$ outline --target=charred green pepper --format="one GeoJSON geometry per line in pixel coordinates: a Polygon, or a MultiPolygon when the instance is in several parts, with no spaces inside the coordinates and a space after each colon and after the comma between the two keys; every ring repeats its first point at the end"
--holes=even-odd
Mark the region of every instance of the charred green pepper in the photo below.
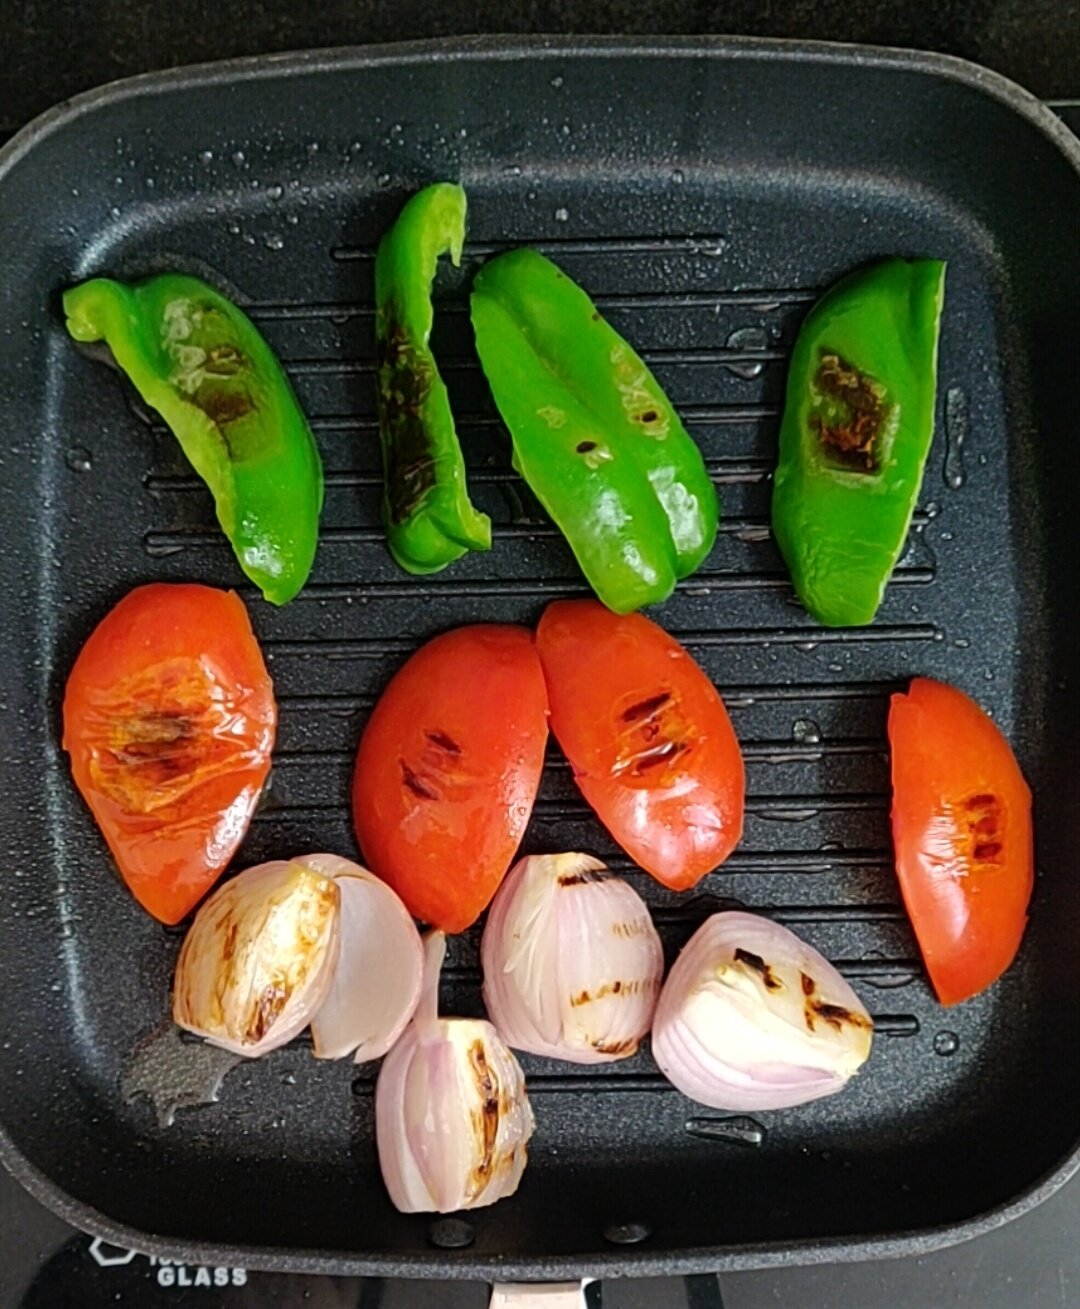
{"type": "Polygon", "coordinates": [[[943,301],[945,264],[939,260],[891,258],[845,277],[814,306],[798,335],[790,366],[772,503],[773,530],[802,603],[814,617],[829,627],[871,623],[907,536],[933,434],[939,325],[943,301]]]}
{"type": "Polygon", "coordinates": [[[191,464],[213,495],[217,516],[243,570],[273,604],[283,604],[295,596],[310,574],[316,548],[323,495],[322,465],[309,425],[273,352],[244,313],[212,287],[193,277],[165,273],[128,286],[108,279],[94,279],[68,290],[62,298],[69,334],[79,342],[103,341],[145,402],[163,416],[191,464]]]}
{"type": "Polygon", "coordinates": [[[428,187],[412,197],[379,245],[375,264],[378,412],[384,471],[383,513],[390,552],[401,567],[416,575],[438,571],[470,550],[488,550],[491,544],[490,519],[475,509],[468,498],[464,461],[446,391],[428,341],[433,325],[432,286],[439,256],[448,252],[454,265],[460,264],[465,229],[466,197],[462,187],[442,182],[428,187]]]}
{"type": "Polygon", "coordinates": [[[483,266],[474,283],[471,311],[479,356],[499,410],[512,436],[515,466],[569,542],[586,577],[601,600],[618,614],[666,599],[677,581],[696,570],[714,544],[719,514],[716,493],[699,450],[645,363],[602,317],[586,293],[550,261],[533,250],[519,249],[498,257],[483,266]]]}

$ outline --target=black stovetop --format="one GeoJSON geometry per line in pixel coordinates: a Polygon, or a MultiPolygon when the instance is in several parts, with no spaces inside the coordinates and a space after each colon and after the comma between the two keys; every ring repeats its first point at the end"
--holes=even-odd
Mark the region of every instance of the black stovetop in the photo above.
{"type": "MultiPolygon", "coordinates": [[[[0,67],[0,140],[57,100],[113,78],[173,65],[243,54],[471,32],[727,32],[871,42],[942,50],[984,63],[1057,102],[1062,117],[1080,134],[1080,4],[1048,0],[942,0],[933,6],[908,0],[724,0],[471,0],[331,0],[307,7],[290,0],[265,0],[257,6],[227,6],[215,0],[7,0],[2,9],[5,48],[0,67]]],[[[611,1281],[589,1297],[604,1309],[755,1309],[787,1304],[803,1309],[933,1309],[947,1305],[962,1309],[1039,1309],[1080,1304],[1080,1178],[1029,1215],[979,1240],[929,1256],[888,1262],[753,1272],[710,1278],[611,1281]]],[[[169,1264],[90,1240],[46,1212],[0,1169],[0,1309],[89,1309],[118,1305],[134,1309],[236,1309],[485,1309],[488,1289],[476,1284],[424,1284],[299,1277],[169,1264]]]]}

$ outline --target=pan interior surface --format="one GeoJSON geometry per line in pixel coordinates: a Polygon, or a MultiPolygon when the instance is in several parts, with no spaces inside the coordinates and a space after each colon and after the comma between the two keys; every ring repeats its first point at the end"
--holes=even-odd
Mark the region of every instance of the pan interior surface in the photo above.
{"type": "MultiPolygon", "coordinates": [[[[964,1224],[1024,1193],[1072,1152],[1080,1123],[1080,1066],[1061,1042],[1076,1029],[1080,896],[1070,830],[1080,804],[1077,708],[1075,342],[1080,339],[1079,178],[1037,120],[945,62],[776,45],[522,46],[491,44],[226,67],[107,92],[47,127],[0,172],[0,243],[6,262],[0,369],[5,418],[3,579],[10,637],[3,653],[5,893],[0,902],[0,1116],[11,1150],[39,1171],[76,1221],[91,1210],[179,1248],[242,1250],[284,1264],[295,1251],[321,1251],[318,1267],[469,1275],[498,1262],[508,1277],[600,1268],[617,1252],[654,1269],[731,1266],[752,1246],[757,1260],[964,1224]],[[570,552],[519,478],[475,358],[467,310],[468,281],[487,256],[516,244],[534,244],[575,278],[648,361],[703,449],[723,503],[713,555],[653,616],[683,640],[722,690],[747,757],[748,801],[744,842],[695,892],[677,898],[634,870],[671,957],[709,911],[737,905],[775,915],[839,965],[876,1018],[872,1060],[842,1096],[750,1121],[694,1106],[664,1082],[647,1052],[600,1069],[522,1058],[539,1126],[517,1197],[470,1216],[473,1244],[451,1255],[431,1247],[430,1220],[391,1209],[372,1145],[374,1067],[319,1063],[301,1042],[229,1074],[217,1104],[183,1113],[161,1130],[146,1100],[122,1101],[117,1084],[132,1049],[167,1016],[171,974],[182,933],[151,922],[121,887],[58,747],[65,674],[92,625],[132,586],[155,578],[236,587],[247,601],[280,701],[273,782],[237,866],[320,848],[357,856],[347,805],[353,752],[374,697],[417,644],[444,628],[475,621],[535,622],[548,599],[585,593],[570,552]],[[767,524],[786,361],[801,319],[818,293],[850,268],[891,253],[948,260],[935,441],[910,539],[873,626],[822,630],[796,604],[767,524]],[[66,340],[57,293],[91,274],[135,277],[166,268],[200,273],[238,297],[280,356],[312,421],[328,477],[320,550],[311,582],[293,604],[273,610],[245,583],[179,446],[124,382],[66,340]],[[917,673],[949,680],[977,698],[1011,737],[1036,796],[1038,878],[1029,931],[1017,964],[991,992],[951,1011],[936,1005],[898,896],[888,834],[887,697],[917,673]],[[372,257],[379,236],[416,186],[459,178],[469,193],[469,238],[461,271],[440,269],[434,344],[458,419],[475,503],[494,520],[494,547],[429,578],[408,578],[388,558],[379,519],[380,463],[374,416],[372,257]]],[[[553,750],[525,850],[585,849],[627,869],[553,750]]],[[[446,1013],[481,1014],[477,931],[451,941],[442,1001],[446,1013]]]]}

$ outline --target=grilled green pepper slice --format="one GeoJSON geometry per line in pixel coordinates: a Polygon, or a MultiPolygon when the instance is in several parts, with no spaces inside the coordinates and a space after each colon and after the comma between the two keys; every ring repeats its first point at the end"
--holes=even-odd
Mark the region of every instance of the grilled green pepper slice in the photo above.
{"type": "Polygon", "coordinates": [[[803,605],[818,621],[829,626],[865,625],[872,621],[908,532],[933,436],[939,326],[943,300],[945,264],[939,260],[890,258],[845,277],[814,306],[798,334],[790,366],[772,501],[772,528],[803,605]]]}
{"type": "Polygon", "coordinates": [[[546,258],[531,249],[517,249],[486,263],[475,279],[470,308],[480,361],[514,445],[514,464],[566,538],[596,595],[617,614],[665,600],[678,580],[695,571],[713,547],[718,521],[717,497],[700,452],[659,385],[632,347],[603,319],[586,292],[546,258]]]}
{"type": "Polygon", "coordinates": [[[383,514],[390,552],[401,567],[415,575],[437,572],[470,550],[489,550],[491,543],[490,519],[475,509],[468,498],[465,467],[446,390],[429,344],[434,317],[431,292],[439,256],[448,252],[454,265],[459,265],[465,233],[466,195],[459,185],[439,182],[412,196],[380,243],[375,265],[378,418],[384,470],[383,514]]]}
{"type": "Polygon", "coordinates": [[[213,495],[217,518],[243,570],[270,602],[281,605],[294,597],[306,581],[314,561],[323,496],[322,464],[311,430],[280,364],[254,325],[241,310],[204,281],[178,274],[161,274],[131,285],[96,278],[68,290],[62,298],[69,334],[79,342],[103,341],[145,402],[163,416],[191,464],[213,495]]]}

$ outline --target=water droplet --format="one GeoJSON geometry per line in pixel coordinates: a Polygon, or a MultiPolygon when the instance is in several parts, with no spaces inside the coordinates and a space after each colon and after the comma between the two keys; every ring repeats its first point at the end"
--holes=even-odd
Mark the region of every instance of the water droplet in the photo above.
{"type": "Polygon", "coordinates": [[[610,1224],[604,1229],[603,1236],[606,1241],[617,1245],[636,1244],[646,1240],[651,1234],[651,1227],[643,1222],[620,1222],[610,1224]]]}
{"type": "Polygon", "coordinates": [[[965,475],[963,448],[969,432],[969,414],[967,394],[957,386],[947,389],[945,400],[945,418],[946,452],[944,464],[944,480],[949,489],[958,490],[963,486],[965,475]]]}
{"type": "Polygon", "coordinates": [[[794,741],[799,744],[818,745],[822,738],[820,726],[814,720],[801,718],[794,722],[792,729],[792,736],[794,741]]]}
{"type": "Polygon", "coordinates": [[[286,216],[286,221],[291,225],[297,225],[299,222],[299,216],[295,213],[291,213],[286,216]]]}
{"type": "Polygon", "coordinates": [[[690,1134],[700,1138],[756,1147],[761,1146],[765,1140],[766,1128],[756,1120],[743,1116],[722,1118],[692,1118],[685,1123],[685,1130],[690,1134]]]}
{"type": "Polygon", "coordinates": [[[719,237],[711,244],[700,248],[695,252],[709,258],[717,258],[722,257],[725,253],[729,243],[725,237],[719,237]]]}
{"type": "Polygon", "coordinates": [[[555,210],[554,215],[555,220],[559,222],[566,222],[569,218],[569,212],[567,208],[563,207],[560,207],[555,210]]]}
{"type": "Polygon", "coordinates": [[[309,156],[314,156],[319,153],[320,146],[317,141],[310,141],[306,147],[306,151],[309,156]]]}
{"type": "Polygon", "coordinates": [[[65,460],[67,467],[73,471],[83,473],[90,472],[92,468],[92,456],[90,451],[82,446],[73,446],[66,451],[65,460]]]}
{"type": "Polygon", "coordinates": [[[276,184],[267,188],[267,192],[266,193],[270,199],[277,200],[281,198],[284,192],[283,186],[276,184]]]}
{"type": "Polygon", "coordinates": [[[290,1086],[295,1085],[297,1080],[294,1072],[288,1072],[283,1074],[280,1081],[285,1085],[290,1086]]]}
{"type": "Polygon", "coordinates": [[[671,179],[675,185],[681,185],[685,180],[685,175],[682,169],[675,169],[672,174],[671,179]]]}
{"type": "MultiPolygon", "coordinates": [[[[739,353],[759,352],[768,349],[768,335],[764,328],[751,326],[731,331],[725,343],[726,348],[739,353]]],[[[764,370],[766,360],[735,360],[724,364],[728,371],[743,379],[751,380],[761,375],[764,370]]]]}
{"type": "Polygon", "coordinates": [[[389,186],[391,181],[391,176],[387,173],[383,173],[378,176],[377,181],[377,185],[381,188],[385,188],[389,186]]]}
{"type": "Polygon", "coordinates": [[[561,128],[561,132],[564,136],[568,136],[572,134],[572,126],[568,123],[564,123],[561,128]]]}
{"type": "Polygon", "coordinates": [[[240,225],[234,221],[230,221],[227,225],[228,232],[233,235],[239,235],[241,230],[240,225]]]}
{"type": "Polygon", "coordinates": [[[522,172],[521,166],[517,164],[509,164],[503,166],[502,171],[505,174],[512,176],[520,176],[522,172]]]}
{"type": "Polygon", "coordinates": [[[283,249],[285,244],[284,238],[280,234],[274,233],[267,236],[264,241],[266,248],[273,251],[277,251],[283,249]]]}
{"type": "Polygon", "coordinates": [[[166,1021],[139,1042],[128,1058],[121,1074],[120,1088],[123,1099],[129,1102],[141,1095],[150,1097],[160,1128],[171,1126],[178,1109],[217,1102],[224,1078],[233,1067],[242,1062],[241,1057],[203,1042],[188,1042],[171,1021],[166,1021]]]}
{"type": "Polygon", "coordinates": [[[925,506],[924,513],[928,520],[933,520],[941,513],[941,506],[937,502],[931,501],[925,506]]]}
{"type": "Polygon", "coordinates": [[[243,237],[244,243],[253,246],[255,245],[255,237],[250,234],[245,234],[243,237]]]}
{"type": "Polygon", "coordinates": [[[460,1249],[472,1245],[475,1239],[475,1231],[470,1223],[458,1218],[441,1218],[432,1222],[428,1230],[428,1240],[434,1247],[446,1249],[460,1249]]]}
{"type": "Polygon", "coordinates": [[[237,167],[243,167],[246,162],[246,157],[243,151],[237,150],[231,156],[232,163],[237,167]]]}
{"type": "Polygon", "coordinates": [[[962,649],[966,649],[970,647],[971,643],[969,639],[965,638],[957,638],[954,642],[955,648],[962,649]]]}
{"type": "Polygon", "coordinates": [[[996,676],[995,672],[990,668],[986,668],[984,671],[984,680],[990,681],[994,680],[996,676]]]}
{"type": "Polygon", "coordinates": [[[936,1054],[945,1057],[949,1057],[956,1053],[960,1045],[960,1038],[952,1031],[943,1030],[936,1034],[933,1041],[933,1048],[936,1054]]]}
{"type": "Polygon", "coordinates": [[[114,179],[114,184],[119,186],[124,184],[124,178],[121,176],[116,176],[114,179]]]}
{"type": "Polygon", "coordinates": [[[803,652],[813,652],[817,647],[817,642],[813,641],[797,642],[795,648],[803,652]]]}
{"type": "Polygon", "coordinates": [[[145,186],[152,191],[155,187],[155,179],[152,177],[147,177],[145,180],[145,186]]]}
{"type": "Polygon", "coordinates": [[[467,128],[463,127],[459,129],[458,136],[463,139],[467,137],[468,133],[467,128]]]}
{"type": "Polygon", "coordinates": [[[112,206],[109,211],[111,217],[115,219],[120,218],[122,211],[119,206],[112,206]]]}
{"type": "Polygon", "coordinates": [[[208,166],[214,161],[214,154],[212,150],[206,149],[199,153],[199,162],[204,166],[208,166]]]}
{"type": "Polygon", "coordinates": [[[564,79],[562,75],[557,75],[551,79],[550,84],[553,88],[558,89],[564,84],[564,79]]]}

